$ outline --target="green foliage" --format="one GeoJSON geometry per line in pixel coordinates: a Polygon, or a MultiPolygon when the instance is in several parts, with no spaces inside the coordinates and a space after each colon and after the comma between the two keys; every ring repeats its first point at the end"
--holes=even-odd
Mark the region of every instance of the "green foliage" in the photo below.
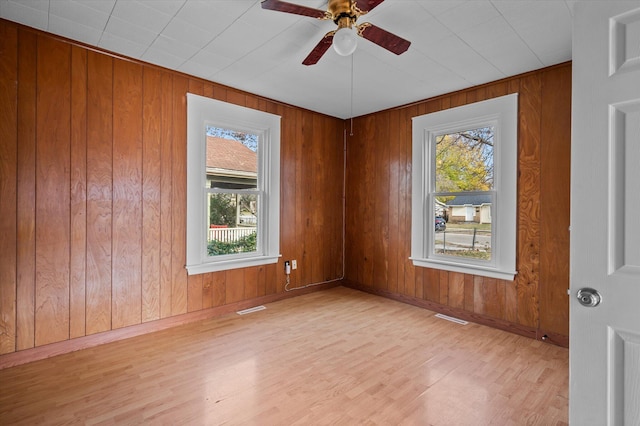
{"type": "Polygon", "coordinates": [[[209,215],[211,224],[220,225],[226,225],[230,227],[235,226],[236,218],[236,208],[231,197],[227,194],[210,194],[210,210],[209,215]]]}
{"type": "Polygon", "coordinates": [[[255,232],[239,239],[237,241],[225,242],[215,240],[209,241],[207,247],[209,256],[228,254],[242,253],[256,251],[257,245],[257,235],[255,232]]]}
{"type": "Polygon", "coordinates": [[[493,132],[491,128],[478,129],[441,135],[436,140],[436,192],[484,191],[489,190],[493,187],[493,132]]]}

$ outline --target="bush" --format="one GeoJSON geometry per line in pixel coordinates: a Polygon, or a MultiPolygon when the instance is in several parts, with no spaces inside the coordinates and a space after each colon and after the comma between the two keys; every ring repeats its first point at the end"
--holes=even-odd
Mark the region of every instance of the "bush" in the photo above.
{"type": "Polygon", "coordinates": [[[209,256],[250,252],[255,251],[257,246],[257,235],[255,232],[232,242],[224,242],[215,240],[209,241],[207,247],[209,256]]]}

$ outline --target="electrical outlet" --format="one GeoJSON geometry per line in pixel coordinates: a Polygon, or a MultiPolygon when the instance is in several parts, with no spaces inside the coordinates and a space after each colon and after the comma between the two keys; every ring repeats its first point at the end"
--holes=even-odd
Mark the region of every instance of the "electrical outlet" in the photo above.
{"type": "Polygon", "coordinates": [[[291,266],[292,270],[298,269],[297,268],[297,260],[292,260],[291,262],[291,266]]]}

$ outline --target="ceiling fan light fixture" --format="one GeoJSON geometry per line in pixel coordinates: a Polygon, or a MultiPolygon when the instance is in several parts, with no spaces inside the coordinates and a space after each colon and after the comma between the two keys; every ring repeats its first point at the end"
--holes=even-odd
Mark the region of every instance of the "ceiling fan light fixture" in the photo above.
{"type": "Polygon", "coordinates": [[[342,56],[348,56],[354,53],[356,49],[357,45],[357,32],[355,28],[344,27],[337,30],[334,35],[332,44],[335,52],[342,56]]]}

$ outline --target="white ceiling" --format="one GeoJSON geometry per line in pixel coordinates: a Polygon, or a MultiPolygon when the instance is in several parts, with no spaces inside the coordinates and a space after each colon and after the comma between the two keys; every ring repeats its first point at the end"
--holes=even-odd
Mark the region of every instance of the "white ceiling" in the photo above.
{"type": "MultiPolygon", "coordinates": [[[[301,62],[325,34],[335,28],[333,22],[262,9],[259,0],[0,0],[0,17],[108,50],[276,100],[340,118],[349,118],[405,104],[563,62],[571,59],[571,9],[576,0],[387,0],[368,14],[359,18],[358,23],[369,22],[411,41],[410,49],[399,57],[362,38],[353,57],[340,57],[331,48],[315,66],[303,66],[301,62]]],[[[327,0],[287,0],[291,2],[325,10],[327,0]]]]}

